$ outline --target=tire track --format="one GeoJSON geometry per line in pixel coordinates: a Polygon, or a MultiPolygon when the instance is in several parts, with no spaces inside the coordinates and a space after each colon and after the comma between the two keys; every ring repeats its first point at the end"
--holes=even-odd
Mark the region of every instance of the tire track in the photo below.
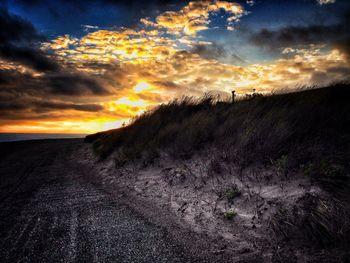
{"type": "MultiPolygon", "coordinates": [[[[191,262],[184,257],[181,249],[165,238],[162,231],[158,228],[148,223],[125,207],[118,204],[113,197],[97,188],[86,179],[88,171],[83,167],[76,166],[74,162],[74,150],[80,144],[68,143],[50,144],[51,149],[43,147],[44,159],[34,163],[29,162],[20,183],[16,183],[16,190],[10,189],[7,195],[11,195],[2,204],[7,219],[0,223],[0,227],[8,228],[5,230],[0,230],[1,236],[0,262],[7,262],[121,262],[156,263],[160,262],[175,263],[182,263],[191,262]],[[19,203],[18,207],[12,206],[19,203]]],[[[17,158],[15,153],[12,158],[17,158]]]]}
{"type": "Polygon", "coordinates": [[[20,231],[19,235],[16,238],[16,234],[14,237],[16,239],[9,241],[11,242],[7,242],[7,244],[12,244],[5,256],[5,260],[12,261],[9,259],[14,258],[21,254],[18,254],[19,250],[21,250],[23,246],[33,233],[33,230],[36,229],[38,223],[37,218],[37,216],[35,215],[25,222],[22,226],[24,225],[24,226],[20,231]]]}
{"type": "Polygon", "coordinates": [[[77,211],[72,211],[70,224],[69,239],[70,237],[69,250],[69,254],[68,252],[69,260],[70,260],[74,262],[76,258],[77,251],[76,246],[77,248],[77,235],[78,219],[78,215],[77,211]]]}

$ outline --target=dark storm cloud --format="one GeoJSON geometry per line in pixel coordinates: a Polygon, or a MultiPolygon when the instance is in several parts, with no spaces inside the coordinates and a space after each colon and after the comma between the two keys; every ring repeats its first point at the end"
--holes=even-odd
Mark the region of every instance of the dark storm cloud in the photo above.
{"type": "Polygon", "coordinates": [[[34,95],[39,97],[52,96],[65,96],[69,97],[73,96],[72,99],[75,97],[80,97],[92,95],[99,95],[101,96],[110,94],[100,83],[97,79],[92,78],[84,74],[76,72],[70,73],[68,72],[50,73],[40,76],[34,77],[29,74],[24,74],[14,70],[0,70],[0,91],[4,92],[8,91],[12,93],[16,93],[20,97],[24,94],[34,95]]]}
{"type": "Polygon", "coordinates": [[[10,61],[16,62],[30,67],[36,70],[43,71],[59,71],[59,66],[55,61],[51,60],[39,49],[35,47],[39,41],[45,40],[45,37],[38,33],[30,22],[14,15],[10,15],[6,9],[0,9],[0,57],[10,61]]]}
{"type": "Polygon", "coordinates": [[[8,84],[9,84],[16,79],[16,74],[14,74],[15,72],[8,70],[0,70],[0,89],[3,85],[8,84]]]}
{"type": "Polygon", "coordinates": [[[274,51],[287,47],[292,47],[300,45],[319,44],[329,44],[334,47],[341,49],[344,53],[349,54],[349,50],[348,46],[350,35],[350,30],[349,26],[350,20],[350,14],[348,11],[343,14],[340,22],[336,24],[328,25],[317,24],[302,26],[288,26],[275,30],[263,29],[258,32],[252,34],[250,38],[250,42],[255,45],[274,51]]]}
{"type": "Polygon", "coordinates": [[[25,20],[18,16],[10,15],[7,10],[2,8],[0,11],[0,43],[10,43],[14,42],[19,43],[24,43],[36,41],[41,41],[46,38],[39,34],[30,22],[25,20]]]}
{"type": "Polygon", "coordinates": [[[63,73],[59,74],[51,75],[47,76],[45,83],[49,85],[53,94],[66,95],[107,95],[110,93],[102,87],[98,81],[94,79],[82,74],[63,73]]]}
{"type": "Polygon", "coordinates": [[[17,111],[27,109],[28,106],[23,103],[14,101],[3,101],[3,100],[0,96],[0,116],[2,115],[1,113],[7,111],[17,111]]]}
{"type": "Polygon", "coordinates": [[[33,102],[27,101],[26,103],[13,101],[11,102],[0,103],[0,113],[1,119],[13,120],[20,119],[49,119],[52,117],[49,113],[65,110],[70,110],[84,112],[98,112],[104,110],[100,105],[92,104],[83,104],[85,105],[67,103],[57,102],[33,102]]]}
{"type": "Polygon", "coordinates": [[[56,62],[49,58],[40,50],[27,47],[19,47],[11,44],[5,45],[0,43],[0,57],[1,57],[7,60],[16,62],[27,66],[36,70],[44,72],[47,71],[60,71],[60,66],[56,62]]]}
{"type": "Polygon", "coordinates": [[[75,104],[71,103],[55,102],[42,101],[40,102],[36,102],[32,105],[36,107],[36,111],[45,110],[43,111],[52,110],[73,110],[91,112],[95,112],[103,110],[103,106],[96,104],[75,104]]]}
{"type": "MultiPolygon", "coordinates": [[[[40,44],[47,39],[39,33],[29,21],[25,20],[18,16],[10,14],[6,9],[0,9],[0,60],[6,61],[4,65],[8,62],[12,62],[16,65],[21,65],[34,70],[42,74],[34,76],[29,73],[25,73],[6,67],[0,69],[0,113],[1,119],[27,119],[31,117],[48,119],[53,112],[62,111],[98,112],[103,110],[102,105],[87,103],[75,103],[85,96],[96,95],[101,96],[110,94],[97,79],[84,74],[57,61],[55,56],[46,53],[40,49],[40,44]]],[[[31,1],[33,5],[35,1],[31,1]]]]}
{"type": "Polygon", "coordinates": [[[91,95],[103,96],[111,93],[103,87],[99,80],[73,70],[69,72],[66,70],[62,70],[55,72],[50,72],[42,76],[34,77],[28,74],[24,74],[16,71],[8,70],[0,70],[0,89],[5,89],[9,86],[13,87],[11,91],[18,91],[19,95],[26,93],[34,93],[39,96],[52,95],[73,96],[77,97],[91,95]]]}
{"type": "Polygon", "coordinates": [[[298,45],[325,43],[339,38],[339,35],[344,35],[350,30],[343,25],[340,24],[336,25],[331,25],[327,26],[321,25],[299,26],[293,26],[285,27],[275,31],[264,29],[259,32],[255,34],[251,37],[251,42],[256,45],[274,49],[276,48],[287,47],[298,45]]]}
{"type": "MultiPolygon", "coordinates": [[[[65,102],[57,100],[50,100],[46,98],[33,97],[26,95],[22,95],[20,99],[16,93],[12,93],[0,92],[0,117],[3,119],[27,119],[23,117],[27,114],[33,115],[33,113],[40,114],[40,115],[56,111],[68,111],[70,110],[84,112],[96,112],[103,111],[103,107],[101,105],[88,103],[86,104],[65,102]]],[[[45,116],[50,117],[50,114],[45,116]]]]}
{"type": "Polygon", "coordinates": [[[25,20],[18,16],[9,14],[7,10],[1,8],[0,13],[0,57],[8,61],[14,62],[31,68],[40,72],[44,72],[45,76],[36,78],[11,71],[4,71],[0,72],[0,84],[8,83],[11,80],[25,80],[24,82],[26,87],[33,85],[35,89],[50,93],[64,95],[74,95],[78,96],[87,94],[102,95],[107,95],[108,93],[98,81],[79,72],[73,69],[63,68],[56,60],[54,56],[45,53],[37,47],[41,41],[45,40],[45,37],[39,34],[30,22],[25,20]]]}

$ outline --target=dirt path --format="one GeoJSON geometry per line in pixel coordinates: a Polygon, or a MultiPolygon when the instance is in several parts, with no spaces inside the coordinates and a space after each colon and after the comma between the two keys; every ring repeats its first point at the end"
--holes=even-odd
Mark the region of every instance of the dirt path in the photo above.
{"type": "Polygon", "coordinates": [[[5,143],[0,143],[0,254],[1,262],[173,262],[193,262],[186,257],[182,247],[169,239],[165,231],[143,219],[124,206],[117,203],[114,198],[98,189],[86,179],[86,170],[72,169],[74,165],[70,158],[76,148],[81,144],[81,140],[53,140],[49,141],[5,143]]]}

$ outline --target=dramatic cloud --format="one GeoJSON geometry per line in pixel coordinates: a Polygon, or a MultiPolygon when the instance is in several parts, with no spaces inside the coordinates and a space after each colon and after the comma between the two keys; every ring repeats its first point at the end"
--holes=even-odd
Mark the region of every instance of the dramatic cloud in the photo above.
{"type": "Polygon", "coordinates": [[[278,49],[282,47],[286,47],[298,45],[305,45],[312,44],[325,43],[341,37],[344,33],[348,33],[349,29],[343,25],[339,24],[335,25],[331,25],[327,26],[323,25],[296,26],[284,27],[275,31],[264,29],[257,33],[252,36],[251,40],[255,45],[262,46],[273,49],[278,49]]]}
{"type": "Polygon", "coordinates": [[[0,57],[10,61],[19,62],[17,63],[23,64],[32,68],[39,71],[59,71],[60,68],[56,62],[49,59],[44,53],[39,50],[26,47],[20,47],[9,44],[7,45],[2,44],[4,45],[0,45],[0,57]]]}
{"type": "Polygon", "coordinates": [[[22,101],[16,101],[13,97],[13,101],[7,96],[7,101],[0,103],[0,114],[4,114],[2,117],[5,117],[5,112],[8,111],[12,111],[9,115],[13,117],[16,111],[20,111],[22,112],[27,110],[37,112],[37,113],[44,112],[60,110],[73,110],[91,112],[95,112],[100,111],[104,108],[100,105],[94,104],[77,104],[60,102],[48,101],[43,101],[31,100],[27,99],[22,101]]]}
{"type": "Polygon", "coordinates": [[[274,31],[266,29],[263,29],[259,32],[255,34],[251,37],[251,42],[256,45],[266,47],[272,49],[299,45],[303,45],[325,43],[333,42],[340,39],[346,35],[350,34],[349,28],[344,24],[338,24],[336,25],[331,25],[327,26],[323,25],[297,26],[284,27],[274,31]]]}
{"type": "MultiPolygon", "coordinates": [[[[60,63],[60,58],[46,52],[40,48],[40,42],[47,40],[36,31],[31,23],[17,16],[9,14],[7,10],[1,8],[0,13],[0,116],[4,119],[19,118],[23,119],[37,117],[39,118],[42,112],[49,112],[54,110],[95,111],[101,110],[102,106],[89,103],[69,103],[61,101],[53,96],[98,96],[110,94],[106,88],[101,85],[99,81],[60,63]]],[[[66,44],[56,40],[52,45],[68,47],[69,43],[66,44]]],[[[74,101],[74,97],[68,99],[74,101]]]]}
{"type": "Polygon", "coordinates": [[[39,34],[37,32],[31,23],[17,16],[11,15],[4,9],[0,9],[0,57],[12,61],[20,63],[41,71],[56,71],[60,68],[55,62],[51,60],[40,50],[35,48],[36,42],[45,40],[45,38],[39,34]]]}
{"type": "Polygon", "coordinates": [[[348,53],[346,46],[347,41],[346,40],[350,38],[349,17],[349,12],[347,11],[343,16],[343,18],[340,23],[327,25],[320,25],[294,26],[284,27],[274,30],[263,29],[256,33],[252,34],[250,40],[254,45],[266,48],[274,51],[289,47],[304,46],[312,44],[329,44],[333,47],[337,47],[346,53],[348,53]]]}
{"type": "MultiPolygon", "coordinates": [[[[241,97],[255,89],[260,92],[267,93],[280,88],[292,88],[305,85],[325,85],[334,81],[349,81],[349,30],[345,18],[341,23],[320,25],[290,26],[272,30],[267,28],[253,34],[247,44],[253,43],[253,51],[261,47],[275,53],[279,58],[267,61],[252,63],[236,54],[230,42],[205,38],[204,30],[212,28],[215,33],[214,18],[219,21],[222,29],[232,29],[247,12],[239,4],[229,1],[205,1],[185,2],[151,18],[143,18],[136,27],[101,27],[89,26],[87,31],[80,27],[84,35],[80,37],[64,34],[51,40],[43,38],[28,21],[4,11],[0,17],[0,95],[0,129],[7,131],[19,131],[92,132],[117,127],[137,115],[160,104],[184,95],[193,96],[200,96],[207,92],[218,94],[223,98],[229,97],[233,88],[241,97]]],[[[139,1],[106,1],[110,4],[140,6],[139,1]]],[[[29,5],[39,5],[47,2],[38,0],[22,3],[29,5]]],[[[151,1],[154,5],[169,6],[163,1],[151,1]]],[[[247,1],[247,5],[254,5],[254,1],[247,1]]],[[[238,31],[232,31],[233,38],[238,31]]]]}
{"type": "Polygon", "coordinates": [[[244,10],[242,6],[238,4],[225,1],[195,1],[191,2],[178,12],[172,11],[168,11],[160,15],[156,19],[156,23],[144,19],[142,20],[145,24],[160,28],[165,28],[170,33],[178,35],[183,34],[191,36],[195,36],[198,32],[203,30],[208,29],[209,19],[210,14],[218,12],[221,10],[225,11],[228,15],[227,20],[228,26],[232,26],[234,22],[238,21],[240,17],[244,16],[244,10]]]}
{"type": "Polygon", "coordinates": [[[24,43],[44,40],[45,38],[39,34],[37,32],[31,23],[17,16],[11,15],[4,9],[0,9],[0,43],[9,43],[14,42],[21,43],[26,42],[24,43]]]}

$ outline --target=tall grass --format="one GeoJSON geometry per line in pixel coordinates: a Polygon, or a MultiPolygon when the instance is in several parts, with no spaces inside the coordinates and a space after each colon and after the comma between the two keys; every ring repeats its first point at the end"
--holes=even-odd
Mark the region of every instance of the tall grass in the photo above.
{"type": "MultiPolygon", "coordinates": [[[[300,172],[321,185],[327,192],[328,198],[305,196],[290,208],[282,207],[271,220],[270,225],[272,232],[280,238],[304,240],[310,244],[325,247],[342,247],[349,248],[350,240],[350,175],[350,84],[342,83],[326,87],[301,90],[296,92],[257,97],[232,103],[218,101],[209,95],[201,99],[185,98],[161,105],[137,118],[128,126],[118,129],[87,136],[85,140],[92,143],[95,151],[102,159],[113,153],[117,165],[122,165],[130,161],[139,159],[150,160],[157,158],[159,152],[166,152],[175,158],[188,158],[206,147],[211,148],[217,163],[226,162],[242,168],[254,165],[273,165],[283,177],[296,172],[300,172]]],[[[213,164],[213,170],[220,174],[220,165],[213,164]]]]}
{"type": "Polygon", "coordinates": [[[126,161],[133,160],[143,157],[156,157],[159,151],[166,151],[175,158],[187,158],[208,145],[213,145],[223,151],[229,160],[243,167],[253,164],[266,164],[283,157],[288,169],[294,169],[302,167],[309,167],[308,173],[315,176],[328,170],[328,176],[332,176],[330,171],[332,166],[336,166],[342,171],[349,165],[350,147],[350,84],[336,84],[329,87],[305,90],[297,92],[259,97],[234,103],[220,102],[209,96],[199,99],[185,97],[160,106],[136,118],[128,126],[118,129],[87,136],[85,140],[92,143],[96,153],[103,159],[107,157],[114,151],[123,157],[126,161]]]}

